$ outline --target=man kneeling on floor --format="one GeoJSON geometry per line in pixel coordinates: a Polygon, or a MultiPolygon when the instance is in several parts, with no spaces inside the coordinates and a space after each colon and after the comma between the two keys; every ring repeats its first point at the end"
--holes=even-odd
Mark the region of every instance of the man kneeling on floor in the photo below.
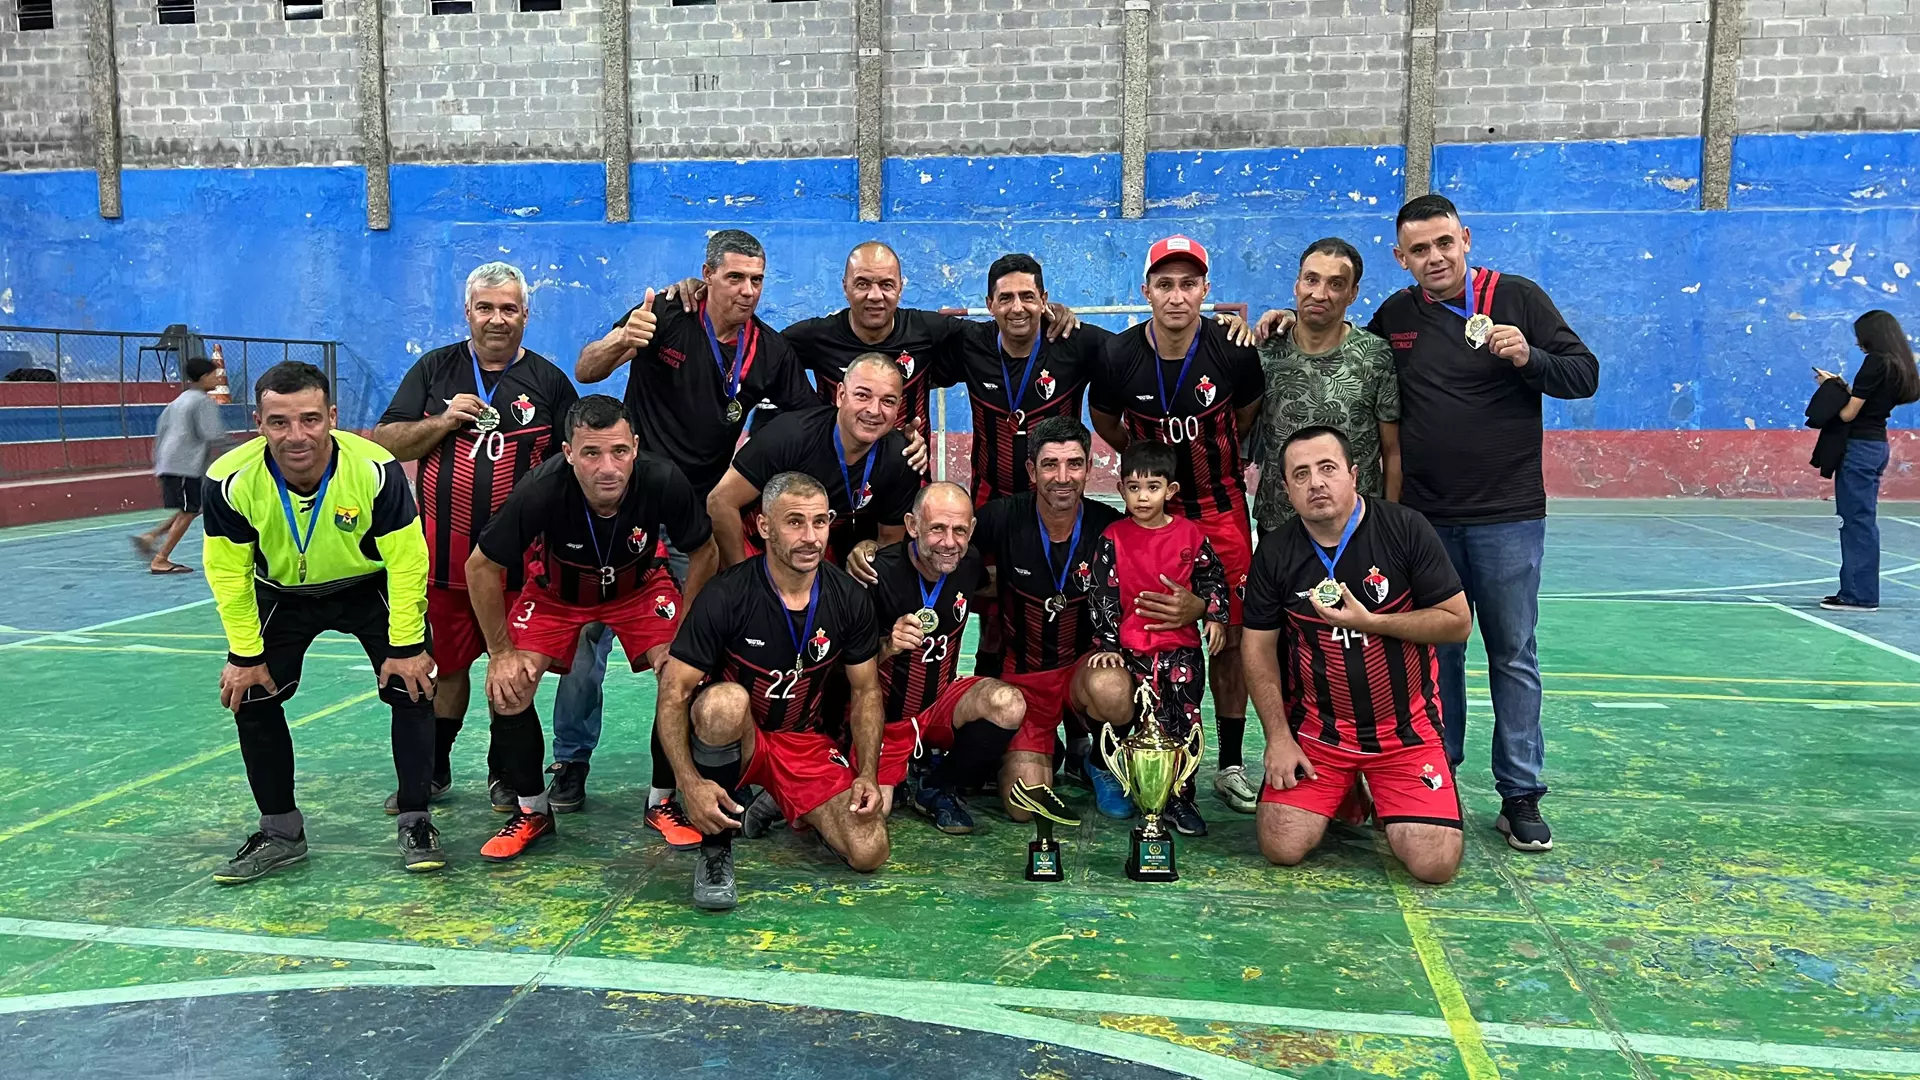
{"type": "Polygon", "coordinates": [[[1385,500],[1361,497],[1347,438],[1334,427],[1307,427],[1290,435],[1283,447],[1284,480],[1298,519],[1268,535],[1256,551],[1246,595],[1245,671],[1267,740],[1264,786],[1256,816],[1261,851],[1276,865],[1297,865],[1310,854],[1358,778],[1365,779],[1390,845],[1415,879],[1438,885],[1453,879],[1463,853],[1459,800],[1439,733],[1438,665],[1435,645],[1465,641],[1471,629],[1463,588],[1433,529],[1421,515],[1385,500]]]}
{"type": "Polygon", "coordinates": [[[884,722],[876,659],[879,643],[872,602],[858,581],[824,560],[832,516],[825,487],[806,473],[788,472],[771,477],[762,490],[759,526],[767,551],[718,573],[688,611],[659,679],[656,720],[688,818],[704,837],[695,871],[694,903],[705,910],[728,910],[737,903],[731,839],[740,826],[742,783],[765,788],[789,822],[810,827],[856,872],[876,871],[890,854],[878,777],[884,722]],[[844,717],[823,715],[822,698],[836,672],[845,672],[849,698],[844,717]],[[850,733],[851,755],[842,743],[850,733]]]}

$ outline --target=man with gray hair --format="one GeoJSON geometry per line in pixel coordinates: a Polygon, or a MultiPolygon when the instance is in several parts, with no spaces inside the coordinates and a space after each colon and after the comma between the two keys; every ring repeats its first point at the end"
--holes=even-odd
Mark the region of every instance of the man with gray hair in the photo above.
{"type": "MultiPolygon", "coordinates": [[[[517,482],[547,457],[561,453],[563,419],[579,395],[558,366],[522,345],[529,309],[528,283],[518,267],[492,261],[473,270],[466,279],[463,304],[470,337],[426,353],[408,371],[370,437],[401,461],[419,461],[416,488],[429,551],[428,620],[438,676],[434,697],[436,752],[430,797],[443,798],[451,784],[450,751],[469,707],[471,663],[485,650],[485,638],[468,599],[465,566],[477,538],[517,482]]],[[[490,800],[497,811],[512,812],[519,794],[490,778],[490,800]]],[[[522,587],[523,567],[509,567],[508,594],[522,587]]],[[[396,797],[386,802],[388,813],[398,813],[396,797]]]]}

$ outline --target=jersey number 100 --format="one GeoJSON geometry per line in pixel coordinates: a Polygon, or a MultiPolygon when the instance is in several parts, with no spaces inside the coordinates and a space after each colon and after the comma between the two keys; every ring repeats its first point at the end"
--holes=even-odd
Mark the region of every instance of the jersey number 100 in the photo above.
{"type": "Polygon", "coordinates": [[[1163,441],[1171,445],[1183,442],[1194,442],[1199,439],[1201,430],[1200,419],[1196,416],[1161,418],[1160,423],[1163,441]]]}

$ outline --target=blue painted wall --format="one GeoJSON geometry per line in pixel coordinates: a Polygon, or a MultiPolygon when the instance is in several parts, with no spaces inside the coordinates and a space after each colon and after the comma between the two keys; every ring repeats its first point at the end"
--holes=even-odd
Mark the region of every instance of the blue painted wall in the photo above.
{"type": "MultiPolygon", "coordinates": [[[[1030,250],[1045,262],[1054,298],[1077,304],[1136,302],[1141,256],[1154,237],[1184,230],[1214,250],[1214,297],[1265,306],[1288,301],[1297,250],[1319,235],[1345,235],[1368,258],[1359,318],[1407,278],[1391,259],[1391,218],[1399,200],[1401,150],[1383,147],[1163,153],[1149,159],[1149,217],[1120,221],[1116,156],[893,159],[886,168],[886,223],[854,221],[856,170],[850,160],[666,162],[632,167],[636,222],[606,225],[598,165],[557,163],[394,168],[394,229],[378,234],[364,229],[361,173],[351,168],[132,171],[125,175],[125,219],[100,220],[90,173],[0,174],[0,322],[124,330],[186,322],[205,332],[341,339],[369,370],[346,388],[349,421],[365,422],[417,354],[462,335],[461,282],[473,264],[500,257],[521,265],[536,284],[528,345],[564,363],[646,289],[696,272],[706,232],[726,225],[752,229],[773,253],[764,312],[775,324],[839,307],[839,264],[847,247],[877,235],[901,250],[911,305],[978,303],[989,261],[1008,250],[1030,250]]],[[[1603,361],[1603,389],[1593,401],[1551,405],[1550,423],[1559,428],[1662,429],[1796,428],[1811,364],[1852,369],[1851,318],[1880,305],[1919,329],[1920,132],[1741,137],[1735,146],[1733,209],[1698,212],[1698,144],[1692,140],[1441,146],[1435,155],[1435,185],[1458,202],[1474,232],[1475,261],[1541,280],[1603,361]]]]}

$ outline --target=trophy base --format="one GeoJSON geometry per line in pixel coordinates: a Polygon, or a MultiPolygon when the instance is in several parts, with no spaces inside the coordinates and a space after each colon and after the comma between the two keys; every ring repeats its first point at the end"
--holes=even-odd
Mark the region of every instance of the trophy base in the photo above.
{"type": "Polygon", "coordinates": [[[1058,882],[1064,880],[1064,872],[1061,847],[1057,841],[1047,838],[1030,841],[1028,848],[1028,861],[1025,876],[1028,881],[1058,882]]]}
{"type": "Polygon", "coordinates": [[[1175,858],[1174,840],[1172,834],[1148,837],[1143,826],[1132,829],[1129,857],[1125,868],[1127,876],[1132,880],[1169,882],[1178,880],[1175,858]]]}

